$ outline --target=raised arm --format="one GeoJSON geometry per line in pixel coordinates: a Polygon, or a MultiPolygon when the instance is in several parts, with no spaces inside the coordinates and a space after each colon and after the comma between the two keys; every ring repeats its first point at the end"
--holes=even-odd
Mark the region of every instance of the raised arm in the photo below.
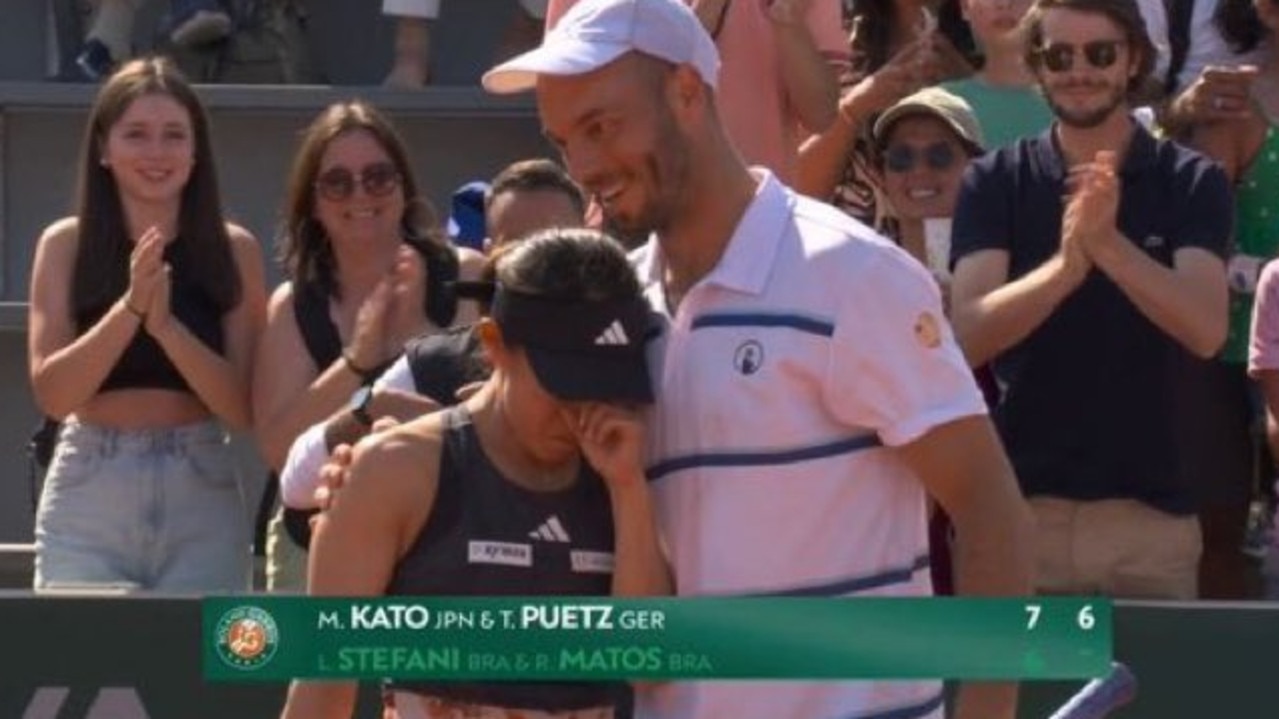
{"type": "Polygon", "coordinates": [[[1060,252],[1034,270],[1012,282],[1008,282],[1009,252],[991,249],[978,251],[960,260],[956,265],[951,286],[951,313],[957,340],[971,366],[980,366],[1026,338],[1052,315],[1060,304],[1083,283],[1088,270],[1081,260],[1070,260],[1068,253],[1060,252]]]}
{"type": "Polygon", "coordinates": [[[931,65],[935,57],[929,43],[916,42],[907,46],[882,67],[871,73],[847,81],[836,103],[836,118],[821,131],[806,139],[799,148],[796,181],[796,190],[822,200],[831,196],[843,175],[858,138],[875,115],[922,86],[922,72],[931,65]]]}
{"type": "Polygon", "coordinates": [[[233,429],[249,429],[252,425],[250,388],[254,348],[262,326],[265,307],[265,291],[262,255],[256,239],[244,229],[234,225],[227,227],[235,266],[240,279],[241,295],[238,303],[222,320],[226,352],[224,357],[207,346],[171,315],[169,308],[169,282],[163,282],[148,310],[145,326],[199,398],[224,424],[233,429]]]}
{"type": "Polygon", "coordinates": [[[971,366],[980,366],[1025,339],[1048,319],[1065,299],[1075,292],[1086,280],[1092,264],[1083,248],[1080,223],[1081,208],[1067,207],[1063,219],[1061,243],[1056,253],[1034,269],[1009,283],[1010,247],[1017,229],[1009,224],[1008,218],[1011,213],[1012,191],[1004,182],[1006,175],[980,162],[966,171],[956,206],[953,238],[956,261],[951,288],[951,317],[957,340],[971,366]]]}
{"type": "Polygon", "coordinates": [[[667,562],[659,540],[653,505],[642,463],[644,428],[637,412],[593,402],[576,414],[576,428],[585,458],[603,477],[609,492],[614,526],[614,553],[613,594],[620,596],[646,596],[671,594],[673,586],[667,562]]]}
{"type": "Polygon", "coordinates": [[[835,31],[835,38],[846,61],[847,50],[840,32],[840,4],[833,0],[774,0],[767,9],[777,44],[780,75],[787,99],[801,124],[810,131],[818,132],[830,126],[835,119],[839,92],[836,72],[818,42],[818,33],[828,28],[835,31]]]}
{"type": "Polygon", "coordinates": [[[162,247],[157,241],[134,250],[131,264],[135,278],[125,296],[113,304],[99,321],[78,337],[73,316],[72,289],[79,240],[75,220],[66,219],[52,225],[43,233],[37,244],[30,286],[28,347],[30,380],[37,405],[47,415],[62,419],[89,402],[142,325],[141,316],[160,273],[162,247]]]}
{"type": "Polygon", "coordinates": [[[1174,253],[1172,267],[1165,266],[1122,235],[1114,220],[1119,200],[1119,185],[1113,157],[1099,153],[1098,160],[1077,170],[1079,186],[1070,204],[1078,205],[1083,243],[1090,258],[1119,288],[1146,318],[1196,356],[1206,359],[1218,353],[1227,336],[1228,289],[1224,262],[1216,253],[1225,251],[1233,207],[1225,175],[1217,168],[1205,169],[1186,196],[1171,198],[1187,221],[1173,240],[1174,253]]]}

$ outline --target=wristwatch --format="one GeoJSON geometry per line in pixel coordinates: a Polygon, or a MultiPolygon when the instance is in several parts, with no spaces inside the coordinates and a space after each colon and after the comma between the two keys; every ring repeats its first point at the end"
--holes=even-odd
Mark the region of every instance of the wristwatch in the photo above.
{"type": "Polygon", "coordinates": [[[362,384],[355,392],[352,397],[350,403],[350,411],[355,420],[365,427],[371,427],[374,421],[369,409],[374,396],[373,386],[370,384],[362,384]]]}

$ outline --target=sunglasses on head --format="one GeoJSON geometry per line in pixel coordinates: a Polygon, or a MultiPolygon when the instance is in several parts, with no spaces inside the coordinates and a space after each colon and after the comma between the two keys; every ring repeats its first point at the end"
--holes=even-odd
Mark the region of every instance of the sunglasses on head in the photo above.
{"type": "MultiPolygon", "coordinates": [[[[1043,67],[1052,72],[1065,72],[1073,69],[1077,46],[1066,43],[1052,43],[1040,47],[1035,53],[1043,67]]],[[[1082,44],[1083,54],[1089,65],[1097,69],[1107,69],[1116,62],[1119,48],[1127,43],[1121,40],[1098,40],[1082,44]]]]}
{"type": "Polygon", "coordinates": [[[910,172],[921,162],[931,169],[939,171],[946,170],[953,166],[957,159],[957,153],[952,143],[940,141],[929,145],[918,151],[912,146],[904,144],[897,144],[889,146],[884,152],[884,165],[887,170],[898,173],[910,172]]]}
{"type": "Polygon", "coordinates": [[[346,200],[354,195],[357,181],[367,195],[378,197],[387,195],[399,185],[401,175],[390,162],[369,164],[361,170],[358,177],[350,170],[344,167],[334,167],[321,174],[314,184],[319,193],[327,199],[334,201],[346,200]]]}

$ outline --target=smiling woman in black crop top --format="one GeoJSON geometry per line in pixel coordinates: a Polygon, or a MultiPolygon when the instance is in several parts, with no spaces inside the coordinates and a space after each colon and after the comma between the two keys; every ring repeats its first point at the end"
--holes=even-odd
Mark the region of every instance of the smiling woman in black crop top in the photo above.
{"type": "MultiPolygon", "coordinates": [[[[645,349],[651,313],[620,244],[592,230],[554,229],[522,241],[499,259],[491,313],[475,329],[494,369],[488,381],[466,402],[360,441],[343,490],[316,527],[308,593],[321,596],[418,595],[650,595],[670,592],[669,578],[657,538],[651,499],[640,460],[645,436],[637,408],[653,400],[645,349]]],[[[607,719],[613,717],[620,687],[594,683],[394,681],[386,695],[390,717],[531,716],[559,719],[607,719]]],[[[352,684],[299,682],[292,687],[283,718],[350,717],[356,690],[352,684]]]]}
{"type": "MultiPolygon", "coordinates": [[[[450,280],[475,278],[483,264],[477,252],[455,249],[441,238],[434,213],[419,190],[404,143],[388,120],[371,105],[357,101],[333,104],[321,113],[303,134],[288,183],[282,252],[287,279],[269,301],[267,324],[256,361],[253,398],[256,436],[269,468],[278,472],[293,441],[308,427],[347,405],[354,393],[400,353],[406,339],[477,317],[473,302],[456,303],[448,289],[450,280]]],[[[268,589],[300,589],[305,581],[306,557],[284,529],[283,516],[277,515],[270,527],[267,548],[268,589]]]]}
{"type": "Polygon", "coordinates": [[[245,429],[250,425],[249,379],[253,347],[265,307],[261,254],[253,236],[223,219],[206,116],[193,90],[166,59],[149,58],[129,62],[104,84],[91,111],[80,160],[79,206],[75,216],[53,223],[40,238],[32,272],[30,314],[30,379],[38,406],[64,424],[37,515],[36,588],[70,584],[117,584],[168,591],[245,590],[249,576],[247,511],[223,428],[245,429]]]}

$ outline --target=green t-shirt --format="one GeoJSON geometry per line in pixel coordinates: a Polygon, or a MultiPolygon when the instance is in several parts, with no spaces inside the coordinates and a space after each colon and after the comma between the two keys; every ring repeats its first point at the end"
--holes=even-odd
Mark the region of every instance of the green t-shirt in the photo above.
{"type": "Polygon", "coordinates": [[[972,77],[945,83],[941,87],[964,99],[971,106],[980,125],[985,139],[985,149],[990,150],[1011,144],[1020,138],[1037,136],[1048,128],[1055,119],[1050,107],[1035,87],[1006,87],[992,85],[977,77],[972,77]]]}
{"type": "Polygon", "coordinates": [[[1228,268],[1230,290],[1228,338],[1221,357],[1228,362],[1246,363],[1248,354],[1251,318],[1256,286],[1262,266],[1279,254],[1279,176],[1279,132],[1271,125],[1255,158],[1235,187],[1235,242],[1228,268]]]}

